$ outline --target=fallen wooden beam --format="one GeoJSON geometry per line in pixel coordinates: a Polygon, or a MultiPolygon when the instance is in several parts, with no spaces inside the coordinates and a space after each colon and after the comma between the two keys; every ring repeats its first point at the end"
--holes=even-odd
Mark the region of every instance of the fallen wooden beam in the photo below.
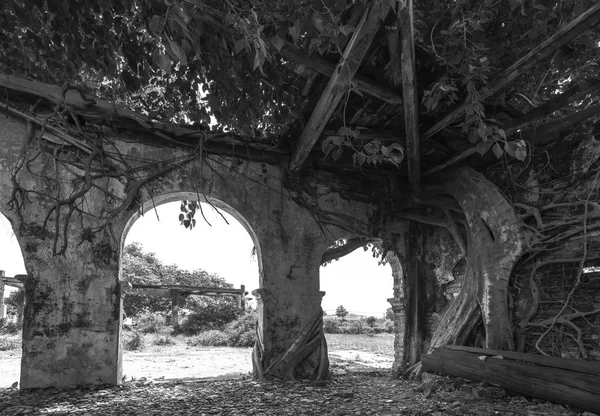
{"type": "Polygon", "coordinates": [[[424,371],[440,373],[498,385],[511,391],[557,403],[566,404],[588,411],[597,412],[600,404],[600,373],[593,374],[566,369],[555,366],[548,366],[552,360],[548,360],[545,365],[538,365],[531,362],[516,361],[509,358],[506,352],[502,351],[502,358],[497,358],[476,352],[459,351],[446,348],[439,348],[428,354],[421,356],[422,367],[424,371]]]}
{"type": "Polygon", "coordinates": [[[504,351],[465,346],[449,345],[442,347],[446,350],[467,352],[479,355],[494,356],[501,356],[507,359],[528,362],[528,363],[563,369],[596,375],[600,375],[600,362],[560,358],[561,357],[553,357],[535,354],[522,353],[511,351],[504,351]]]}
{"type": "MultiPolygon", "coordinates": [[[[566,44],[582,33],[595,23],[600,19],[600,2],[596,2],[590,8],[570,22],[529,52],[500,74],[496,80],[488,85],[479,93],[482,101],[494,94],[507,85],[527,70],[537,65],[540,61],[549,57],[559,48],[566,44]]],[[[452,123],[459,117],[463,115],[471,103],[465,102],[426,131],[421,139],[426,140],[452,123]]]]}
{"type": "Polygon", "coordinates": [[[355,75],[380,25],[382,14],[389,9],[389,2],[381,0],[374,0],[370,7],[361,20],[346,47],[343,54],[313,111],[305,127],[298,140],[291,157],[289,167],[291,171],[297,171],[309,155],[311,150],[321,134],[332,115],[355,75]]]}

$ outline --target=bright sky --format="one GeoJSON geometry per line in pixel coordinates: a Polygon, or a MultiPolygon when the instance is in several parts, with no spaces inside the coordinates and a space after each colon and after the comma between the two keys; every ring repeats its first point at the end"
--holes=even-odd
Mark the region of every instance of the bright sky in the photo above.
{"type": "MultiPolygon", "coordinates": [[[[191,232],[178,224],[179,203],[169,203],[157,207],[157,211],[150,211],[134,223],[126,238],[126,244],[139,241],[143,246],[145,251],[154,252],[163,263],[176,265],[187,270],[201,269],[217,274],[236,287],[244,284],[248,292],[258,288],[258,264],[252,257],[253,243],[248,233],[236,219],[221,211],[228,221],[228,226],[220,215],[207,205],[203,205],[205,214],[212,227],[202,220],[200,213],[196,213],[197,225],[191,232]]],[[[390,306],[387,301],[393,294],[393,282],[390,265],[378,266],[378,260],[373,258],[370,250],[359,249],[351,254],[322,268],[320,274],[321,290],[326,292],[322,305],[327,314],[333,314],[337,306],[343,305],[349,312],[364,315],[383,316],[390,306]]],[[[25,273],[22,256],[8,220],[0,214],[0,269],[5,270],[7,276],[25,273]]]]}

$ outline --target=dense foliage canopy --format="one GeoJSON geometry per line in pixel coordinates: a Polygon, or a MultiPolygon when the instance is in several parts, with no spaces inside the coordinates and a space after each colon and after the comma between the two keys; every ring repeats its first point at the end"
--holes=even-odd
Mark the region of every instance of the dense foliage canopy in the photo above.
{"type": "MultiPolygon", "coordinates": [[[[368,1],[310,0],[295,2],[284,0],[181,0],[71,1],[9,0],[0,11],[0,72],[61,85],[78,85],[89,92],[122,103],[159,121],[190,124],[200,129],[224,129],[238,133],[250,142],[266,142],[285,148],[292,147],[310,112],[323,79],[316,78],[307,61],[323,59],[336,64],[358,23],[359,11],[368,1]],[[295,62],[290,51],[303,54],[305,62],[295,62]]],[[[478,143],[480,154],[492,148],[498,157],[504,152],[523,161],[527,152],[521,138],[510,134],[549,115],[554,118],[597,103],[598,29],[588,30],[527,70],[484,102],[489,84],[502,78],[504,70],[587,9],[593,2],[586,0],[459,0],[455,1],[425,0],[415,2],[415,30],[421,128],[423,132],[463,101],[468,109],[434,138],[441,143],[425,150],[439,154],[431,163],[436,163],[460,151],[470,142],[478,143]],[[536,112],[534,118],[521,119],[531,111],[575,88],[575,92],[559,107],[536,112]]],[[[342,136],[354,138],[364,129],[383,125],[402,132],[403,125],[400,108],[383,111],[381,103],[352,86],[348,91],[341,117],[333,118],[331,125],[346,125],[342,136]],[[364,112],[362,120],[355,112],[364,112]]],[[[385,21],[358,72],[397,92],[399,73],[394,72],[386,32],[395,25],[395,13],[385,13],[390,4],[396,10],[396,0],[377,1],[385,21]]],[[[368,148],[352,149],[360,155],[354,162],[383,162],[386,158],[373,156],[380,148],[381,142],[368,148]]],[[[324,149],[339,159],[343,145],[352,146],[351,141],[331,141],[324,149]]],[[[397,165],[398,157],[387,160],[397,165]]]]}

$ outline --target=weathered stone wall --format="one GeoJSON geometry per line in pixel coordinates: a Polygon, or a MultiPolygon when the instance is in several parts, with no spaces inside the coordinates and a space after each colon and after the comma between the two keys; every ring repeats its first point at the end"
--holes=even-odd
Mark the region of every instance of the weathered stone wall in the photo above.
{"type": "MultiPolygon", "coordinates": [[[[56,209],[56,200],[68,201],[81,190],[85,177],[80,157],[73,152],[72,165],[62,167],[44,147],[45,142],[29,135],[26,125],[2,115],[0,121],[0,140],[4,146],[0,151],[0,209],[11,221],[22,249],[27,270],[25,319],[23,337],[22,388],[120,382],[121,345],[120,340],[121,299],[118,273],[121,249],[127,230],[138,215],[150,211],[153,205],[182,199],[205,200],[234,215],[248,230],[256,245],[259,264],[261,287],[256,294],[259,301],[259,331],[264,351],[262,362],[264,367],[289,348],[301,332],[320,312],[319,269],[322,255],[328,245],[347,232],[331,221],[333,225],[318,226],[314,213],[297,203],[297,197],[284,187],[285,173],[283,167],[213,156],[191,155],[186,151],[140,144],[136,135],[120,135],[111,139],[110,132],[104,139],[105,150],[126,161],[130,173],[118,178],[96,178],[84,195],[56,209]],[[30,160],[26,167],[21,161],[23,143],[26,138],[32,138],[25,153],[30,160]],[[14,192],[16,182],[25,193],[14,192]],[[19,172],[13,179],[8,173],[19,172]]],[[[342,200],[339,194],[315,188],[316,208],[338,216],[340,224],[351,222],[350,227],[358,232],[365,231],[371,207],[342,200]]]]}

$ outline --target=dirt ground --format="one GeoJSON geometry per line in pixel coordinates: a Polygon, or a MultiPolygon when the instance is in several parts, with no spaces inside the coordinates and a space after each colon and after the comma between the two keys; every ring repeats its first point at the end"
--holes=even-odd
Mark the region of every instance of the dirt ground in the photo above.
{"type": "MultiPolygon", "coordinates": [[[[133,351],[125,351],[123,355],[123,374],[125,381],[140,380],[166,381],[180,379],[186,380],[199,378],[232,377],[248,375],[252,371],[251,356],[252,348],[200,347],[192,347],[184,345],[172,345],[167,347],[153,347],[141,352],[133,351]]],[[[394,357],[357,350],[343,350],[333,348],[330,352],[330,358],[333,372],[342,373],[349,369],[391,369],[394,357]]],[[[0,352],[0,388],[7,388],[19,379],[21,351],[0,352]]]]}

